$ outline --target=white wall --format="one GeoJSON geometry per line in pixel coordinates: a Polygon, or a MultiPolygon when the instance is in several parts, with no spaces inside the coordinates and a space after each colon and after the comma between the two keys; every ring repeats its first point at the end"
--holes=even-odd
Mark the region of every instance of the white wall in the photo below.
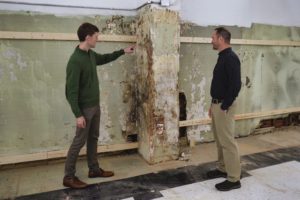
{"type": "MultiPolygon", "coordinates": [[[[258,23],[288,26],[296,26],[300,27],[300,0],[225,0],[169,0],[172,5],[170,9],[180,10],[181,20],[188,21],[204,26],[211,25],[235,25],[245,27],[249,27],[253,23],[258,23]]],[[[137,13],[136,8],[143,4],[151,1],[149,0],[87,0],[83,1],[65,0],[5,0],[7,1],[0,0],[0,10],[9,10],[18,11],[20,10],[55,14],[58,15],[136,15],[137,13]],[[37,4],[54,4],[57,6],[50,6],[15,4],[11,4],[6,2],[13,2],[37,4]],[[87,8],[74,8],[74,6],[83,7],[87,8]],[[99,9],[102,8],[110,8],[108,9],[99,9]],[[65,7],[69,5],[72,7],[65,7]],[[61,5],[61,7],[56,5],[61,5]]],[[[151,0],[159,4],[160,0],[151,0]]]]}
{"type": "Polygon", "coordinates": [[[193,22],[199,25],[205,26],[210,25],[235,25],[245,27],[249,27],[253,23],[257,23],[277,25],[290,26],[296,26],[300,27],[300,0],[228,0],[224,1],[220,0],[181,0],[181,15],[182,19],[193,22]]]}

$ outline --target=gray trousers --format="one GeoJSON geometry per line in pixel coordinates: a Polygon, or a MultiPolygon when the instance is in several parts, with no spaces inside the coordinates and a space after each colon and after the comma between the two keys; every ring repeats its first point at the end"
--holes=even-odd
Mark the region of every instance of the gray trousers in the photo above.
{"type": "Polygon", "coordinates": [[[227,180],[234,182],[240,180],[241,170],[239,151],[237,143],[234,137],[235,123],[234,116],[236,108],[236,101],[229,108],[227,113],[223,112],[221,108],[221,104],[212,104],[212,127],[217,147],[218,153],[218,160],[217,167],[219,170],[227,173],[227,180]]]}
{"type": "Polygon", "coordinates": [[[99,170],[99,165],[97,157],[97,146],[99,134],[100,120],[100,116],[101,112],[100,109],[100,105],[89,108],[86,108],[82,110],[83,115],[86,121],[86,128],[76,128],[76,134],[70,147],[67,156],[65,166],[65,177],[74,177],[76,172],[76,163],[79,153],[81,149],[86,142],[87,150],[87,158],[89,170],[94,171],[99,170]]]}

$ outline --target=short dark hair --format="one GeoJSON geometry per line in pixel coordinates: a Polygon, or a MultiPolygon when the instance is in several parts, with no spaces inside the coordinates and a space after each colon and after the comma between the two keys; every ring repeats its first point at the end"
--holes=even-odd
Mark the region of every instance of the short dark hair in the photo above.
{"type": "Polygon", "coordinates": [[[231,33],[225,28],[223,27],[219,27],[215,29],[217,35],[222,37],[227,44],[230,44],[231,37],[231,33]]]}
{"type": "Polygon", "coordinates": [[[87,35],[92,36],[94,33],[99,32],[99,29],[94,25],[90,23],[86,23],[88,22],[81,24],[78,29],[77,32],[78,37],[80,42],[86,41],[85,40],[85,39],[87,35]]]}

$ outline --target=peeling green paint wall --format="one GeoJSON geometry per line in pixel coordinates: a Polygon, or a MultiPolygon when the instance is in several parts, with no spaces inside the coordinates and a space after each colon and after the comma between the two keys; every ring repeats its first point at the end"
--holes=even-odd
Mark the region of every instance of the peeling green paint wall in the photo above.
{"type": "MultiPolygon", "coordinates": [[[[70,145],[75,129],[75,121],[64,95],[66,63],[78,42],[60,41],[0,40],[0,156],[41,152],[46,151],[66,149],[70,145]]],[[[300,107],[300,47],[257,46],[233,45],[233,49],[237,52],[242,62],[242,79],[243,85],[238,100],[238,108],[237,113],[244,113],[265,111],[290,107],[300,107]]],[[[126,142],[121,132],[135,132],[136,110],[135,92],[136,66],[136,57],[127,55],[111,63],[97,68],[100,81],[102,115],[101,116],[100,144],[118,144],[126,142]]],[[[217,52],[212,50],[211,44],[181,44],[180,51],[179,90],[184,92],[187,98],[187,119],[196,119],[206,117],[208,108],[210,104],[210,86],[213,69],[217,59],[217,52]]],[[[22,12],[0,12],[0,31],[49,32],[75,33],[79,25],[86,21],[96,24],[102,33],[109,34],[135,34],[136,29],[135,18],[116,16],[62,17],[22,12]]],[[[300,40],[300,28],[273,26],[256,24],[249,28],[229,27],[233,38],[249,39],[292,40],[300,40]]],[[[181,27],[181,36],[210,37],[213,27],[201,27],[183,23],[181,27]]],[[[193,126],[188,128],[188,137],[193,137],[198,141],[209,141],[213,139],[209,126],[193,126]]],[[[258,124],[260,119],[240,121],[236,123],[236,133],[241,136],[248,135],[258,124]]],[[[96,52],[107,53],[125,47],[130,44],[120,43],[104,42],[97,45],[96,52]]],[[[165,43],[162,37],[154,43],[167,50],[170,45],[165,43]]],[[[158,30],[162,30],[170,27],[158,26],[158,30]]],[[[156,53],[160,54],[163,49],[157,49],[156,53]]]]}
{"type": "MultiPolygon", "coordinates": [[[[75,119],[65,98],[65,70],[68,59],[78,42],[60,41],[16,40],[0,40],[0,155],[8,155],[32,153],[55,150],[67,149],[70,144],[75,132],[75,119]]],[[[122,128],[124,131],[128,119],[127,110],[128,104],[124,102],[124,93],[126,93],[127,81],[132,75],[131,69],[135,66],[135,56],[126,55],[111,63],[98,67],[101,95],[101,123],[99,144],[118,144],[126,142],[122,135],[122,128]]],[[[135,19],[131,17],[126,18],[115,16],[99,17],[58,17],[51,15],[43,15],[31,13],[5,13],[0,13],[0,30],[4,31],[76,33],[78,26],[83,22],[90,22],[96,24],[102,33],[109,34],[135,34],[135,19]]],[[[128,43],[120,43],[105,42],[97,44],[96,52],[107,53],[126,47],[128,43]]]]}
{"type": "MultiPolygon", "coordinates": [[[[259,46],[239,45],[232,45],[234,50],[238,55],[241,61],[242,77],[243,84],[238,99],[238,105],[237,114],[254,112],[267,111],[292,107],[299,107],[300,103],[300,47],[259,46]]],[[[213,69],[217,60],[217,56],[218,52],[212,50],[211,44],[181,44],[181,54],[179,78],[179,84],[180,90],[184,92],[187,98],[187,119],[197,119],[207,117],[207,112],[210,105],[210,87],[213,69]]],[[[228,27],[232,34],[232,38],[249,39],[278,40],[300,40],[300,28],[275,26],[256,24],[249,28],[228,27]]],[[[201,27],[188,24],[182,24],[181,31],[183,36],[209,37],[215,27],[201,27]]],[[[198,141],[209,141],[213,140],[210,127],[209,125],[188,127],[188,135],[198,141]]],[[[249,135],[258,124],[261,119],[242,120],[236,123],[236,134],[242,136],[249,135]]]]}

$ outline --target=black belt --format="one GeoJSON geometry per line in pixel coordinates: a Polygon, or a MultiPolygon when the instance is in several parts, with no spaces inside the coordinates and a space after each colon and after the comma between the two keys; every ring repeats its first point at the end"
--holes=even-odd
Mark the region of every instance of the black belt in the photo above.
{"type": "Polygon", "coordinates": [[[223,100],[217,99],[212,99],[212,103],[214,104],[218,104],[223,102],[223,100]]]}

